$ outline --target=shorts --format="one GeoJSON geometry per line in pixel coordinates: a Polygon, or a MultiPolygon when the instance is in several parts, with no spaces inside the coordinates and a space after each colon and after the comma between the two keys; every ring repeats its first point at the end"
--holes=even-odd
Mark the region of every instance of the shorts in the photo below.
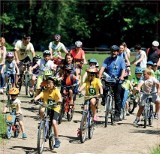
{"type": "Polygon", "coordinates": [[[40,89],[40,86],[43,81],[43,75],[39,75],[37,78],[37,80],[36,89],[40,89]]]}
{"type": "Polygon", "coordinates": [[[17,121],[20,122],[18,121],[23,121],[23,115],[21,114],[17,116],[16,117],[17,121]]]}
{"type": "MultiPolygon", "coordinates": [[[[58,121],[60,113],[57,112],[51,109],[52,110],[48,110],[48,114],[50,117],[51,122],[53,120],[54,120],[58,121]]],[[[40,111],[41,110],[45,111],[45,108],[44,107],[40,107],[40,111]]]]}
{"type": "MultiPolygon", "coordinates": [[[[139,106],[144,106],[149,95],[145,94],[142,94],[140,100],[139,106]]],[[[155,93],[156,94],[151,94],[152,98],[152,102],[155,103],[156,101],[160,101],[160,97],[155,93]]]]}
{"type": "Polygon", "coordinates": [[[14,74],[5,73],[5,77],[9,78],[10,76],[11,80],[11,83],[15,83],[15,81],[16,75],[14,74]]]}

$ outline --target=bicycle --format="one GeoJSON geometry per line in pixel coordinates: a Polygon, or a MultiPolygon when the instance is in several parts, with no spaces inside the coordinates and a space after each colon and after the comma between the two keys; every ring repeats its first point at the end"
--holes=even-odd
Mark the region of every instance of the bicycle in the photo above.
{"type": "Polygon", "coordinates": [[[138,104],[139,98],[138,94],[135,95],[131,94],[130,93],[128,101],[128,105],[129,107],[128,111],[131,115],[133,113],[138,104]]]}
{"type": "Polygon", "coordinates": [[[38,132],[37,144],[38,154],[42,154],[43,150],[44,150],[44,144],[49,138],[49,146],[50,150],[54,150],[54,142],[55,144],[54,134],[52,126],[52,122],[49,115],[50,115],[52,108],[56,106],[54,105],[57,105],[57,103],[56,103],[52,100],[48,100],[48,104],[44,104],[43,102],[39,101],[35,102],[35,104],[39,104],[41,106],[45,107],[45,111],[44,114],[43,119],[41,119],[39,127],[38,132]]]}
{"type": "Polygon", "coordinates": [[[144,128],[146,128],[147,124],[147,122],[150,127],[153,123],[154,116],[153,111],[152,98],[152,94],[154,94],[156,93],[152,93],[150,94],[145,94],[147,97],[144,107],[143,113],[142,113],[144,121],[144,128]]]}
{"type": "Polygon", "coordinates": [[[67,119],[69,121],[71,121],[73,119],[74,111],[74,102],[76,99],[76,94],[73,94],[73,104],[71,105],[69,104],[70,100],[69,95],[69,88],[72,88],[72,91],[77,85],[78,84],[74,84],[70,86],[62,86],[62,89],[65,90],[65,94],[63,91],[62,95],[63,99],[61,106],[61,110],[58,122],[60,125],[62,121],[62,119],[66,113],[67,119]]]}
{"type": "Polygon", "coordinates": [[[83,111],[81,120],[80,124],[80,128],[78,134],[78,135],[80,139],[81,143],[84,143],[87,138],[91,139],[93,137],[94,125],[95,124],[93,119],[93,115],[90,104],[90,100],[95,97],[96,98],[100,97],[98,96],[100,95],[95,95],[91,96],[85,96],[84,109],[83,111]]]}
{"type": "Polygon", "coordinates": [[[19,87],[19,91],[21,91],[21,88],[24,83],[25,89],[25,94],[28,95],[29,91],[29,86],[31,78],[29,71],[29,67],[31,66],[31,62],[24,63],[22,62],[18,65],[21,66],[22,66],[23,70],[22,69],[22,74],[20,74],[20,78],[18,80],[17,86],[19,87]]]}
{"type": "Polygon", "coordinates": [[[6,131],[6,136],[9,140],[12,136],[12,132],[13,133],[15,138],[17,138],[19,134],[20,130],[20,127],[18,123],[17,124],[16,112],[17,111],[13,110],[10,112],[5,113],[5,121],[7,126],[6,131]]]}
{"type": "Polygon", "coordinates": [[[102,82],[105,88],[104,92],[105,90],[106,92],[104,96],[105,96],[105,107],[104,105],[105,111],[105,127],[107,127],[108,123],[109,115],[110,113],[111,122],[112,126],[114,122],[113,118],[114,120],[115,105],[114,100],[114,96],[113,87],[112,89],[113,85],[117,82],[116,81],[115,79],[108,79],[102,78],[102,82]]]}

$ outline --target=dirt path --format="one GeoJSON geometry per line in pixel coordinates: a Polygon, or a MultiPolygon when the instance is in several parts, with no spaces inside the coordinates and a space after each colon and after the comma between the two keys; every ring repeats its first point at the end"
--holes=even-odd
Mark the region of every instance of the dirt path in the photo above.
{"type": "MultiPolygon", "coordinates": [[[[100,118],[98,124],[96,125],[93,138],[91,140],[87,140],[85,143],[81,144],[77,137],[77,130],[79,126],[79,122],[81,118],[81,113],[80,104],[83,100],[79,98],[76,102],[76,111],[73,119],[71,122],[67,122],[65,119],[59,127],[59,131],[61,143],[60,149],[54,149],[54,151],[50,151],[48,147],[48,141],[45,145],[45,149],[44,154],[52,153],[65,154],[93,153],[96,154],[149,154],[152,148],[160,143],[160,120],[154,120],[154,124],[153,127],[148,127],[145,129],[142,127],[137,128],[133,127],[132,123],[136,115],[131,115],[126,118],[128,119],[117,123],[115,126],[110,125],[106,128],[104,128],[104,122],[103,124],[104,119],[103,115],[104,115],[102,105],[99,112],[100,118]]],[[[22,106],[26,131],[28,138],[25,140],[21,139],[21,133],[19,138],[12,138],[9,140],[3,140],[0,146],[0,154],[37,154],[36,148],[37,138],[37,125],[38,121],[37,116],[38,107],[36,106],[34,110],[32,109],[30,104],[26,103],[22,103],[22,106]]],[[[22,100],[30,100],[30,98],[26,99],[22,94],[20,98],[22,100]]]]}

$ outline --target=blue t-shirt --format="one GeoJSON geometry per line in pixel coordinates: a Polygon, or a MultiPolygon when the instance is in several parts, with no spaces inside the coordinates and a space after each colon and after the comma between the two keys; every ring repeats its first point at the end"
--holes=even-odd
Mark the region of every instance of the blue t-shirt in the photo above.
{"type": "Polygon", "coordinates": [[[105,71],[109,76],[119,78],[121,75],[122,70],[126,68],[126,66],[124,60],[124,59],[119,56],[118,56],[114,58],[113,57],[109,57],[105,59],[102,65],[102,67],[105,67],[105,71]]]}

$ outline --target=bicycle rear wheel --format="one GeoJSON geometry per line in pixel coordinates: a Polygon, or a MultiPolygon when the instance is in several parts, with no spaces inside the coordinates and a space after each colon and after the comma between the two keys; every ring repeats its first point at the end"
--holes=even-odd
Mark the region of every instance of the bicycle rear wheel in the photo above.
{"type": "Polygon", "coordinates": [[[38,154],[42,154],[43,150],[44,150],[45,138],[45,125],[44,121],[42,121],[39,128],[38,133],[37,146],[38,154]]]}
{"type": "Polygon", "coordinates": [[[14,133],[14,137],[17,138],[19,134],[20,127],[17,123],[15,126],[16,129],[14,133]]]}
{"type": "Polygon", "coordinates": [[[128,111],[131,115],[133,113],[135,108],[136,108],[137,104],[135,101],[130,99],[129,102],[129,107],[128,111]]]}
{"type": "Polygon", "coordinates": [[[29,75],[27,74],[25,74],[25,84],[24,82],[25,86],[25,92],[28,97],[29,89],[29,75]]]}
{"type": "Polygon", "coordinates": [[[54,150],[54,146],[55,142],[53,130],[51,125],[50,127],[49,132],[49,144],[50,150],[54,150]]]}
{"type": "Polygon", "coordinates": [[[110,105],[110,96],[107,96],[105,99],[105,127],[107,127],[108,123],[108,117],[109,119],[108,115],[109,117],[110,105]]]}
{"type": "Polygon", "coordinates": [[[80,125],[80,135],[79,135],[81,143],[84,143],[87,137],[87,129],[88,125],[87,118],[87,114],[88,113],[84,112],[83,113],[80,125]]]}
{"type": "Polygon", "coordinates": [[[153,115],[153,105],[151,103],[150,108],[149,118],[148,121],[150,127],[153,123],[154,116],[153,115]]]}

